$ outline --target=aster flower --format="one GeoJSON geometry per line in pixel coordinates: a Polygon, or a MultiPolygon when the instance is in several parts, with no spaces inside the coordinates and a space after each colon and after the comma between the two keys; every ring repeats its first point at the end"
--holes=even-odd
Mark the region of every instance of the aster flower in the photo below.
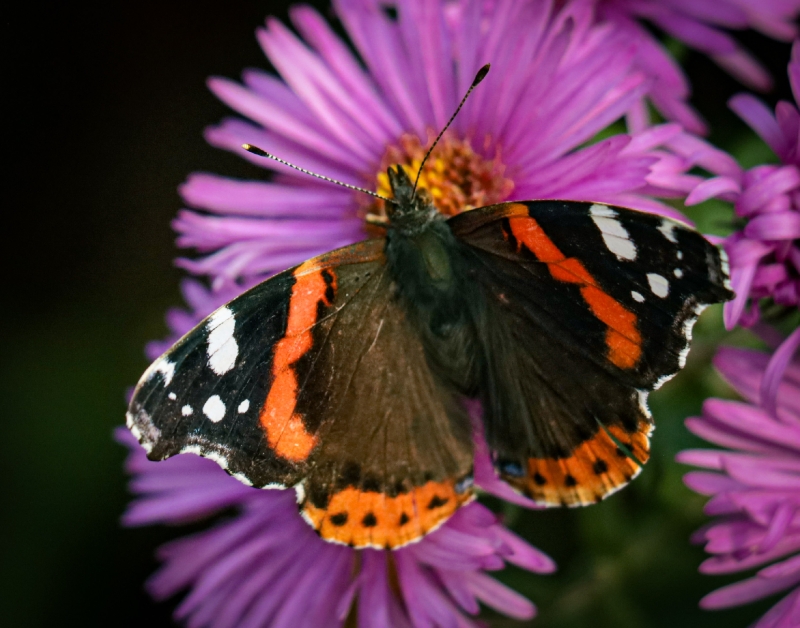
{"type": "MultiPolygon", "coordinates": [[[[655,81],[649,93],[649,99],[666,118],[680,122],[686,129],[696,133],[705,133],[705,125],[696,113],[687,103],[690,93],[689,83],[682,70],[666,49],[641,22],[645,21],[692,48],[704,53],[745,85],[755,90],[766,91],[772,87],[772,80],[765,68],[728,34],[729,30],[754,29],[769,37],[783,41],[790,41],[797,36],[796,18],[800,11],[800,3],[796,0],[697,0],[690,2],[682,0],[596,0],[600,18],[608,21],[624,32],[638,46],[637,65],[655,81]]],[[[628,118],[633,128],[640,128],[647,123],[648,116],[644,104],[640,103],[628,118]]]]}
{"type": "MultiPolygon", "coordinates": [[[[716,196],[733,204],[736,214],[745,224],[724,242],[730,260],[732,287],[737,297],[724,306],[725,327],[732,328],[737,324],[750,326],[759,319],[758,300],[769,297],[777,304],[794,308],[800,301],[800,249],[796,241],[800,236],[800,153],[798,149],[798,129],[800,125],[800,115],[795,104],[779,102],[774,116],[762,102],[750,95],[742,94],[731,99],[730,107],[760,135],[780,159],[780,164],[760,165],[748,170],[736,166],[731,170],[726,161],[726,173],[703,182],[692,191],[685,202],[692,205],[716,196]]],[[[795,43],[788,69],[796,102],[800,91],[800,44],[795,43]]],[[[716,165],[711,163],[710,169],[715,171],[716,165]]]]}
{"type": "Polygon", "coordinates": [[[704,510],[717,518],[694,535],[694,542],[703,543],[712,556],[702,563],[700,571],[706,574],[728,574],[759,567],[754,576],[710,593],[701,600],[701,608],[715,609],[741,605],[781,592],[790,591],[756,624],[757,628],[776,628],[800,625],[800,437],[800,359],[790,359],[800,343],[800,329],[773,356],[752,350],[721,348],[715,359],[716,368],[747,402],[712,399],[706,401],[702,417],[689,418],[686,423],[691,432],[725,449],[684,451],[678,455],[678,461],[708,470],[690,472],[685,477],[686,484],[698,493],[711,496],[704,510]],[[772,396],[773,412],[764,408],[767,396],[772,396]]]}
{"type": "MultiPolygon", "coordinates": [[[[148,347],[152,358],[216,307],[255,282],[314,255],[367,237],[366,215],[383,213],[381,203],[258,158],[240,148],[243,142],[263,147],[300,166],[387,194],[386,167],[397,162],[415,172],[434,133],[443,126],[479,67],[490,60],[494,68],[432,155],[419,181],[445,214],[511,199],[564,198],[619,204],[678,217],[678,213],[653,197],[681,197],[700,180],[686,172],[699,161],[678,124],[667,124],[591,143],[592,137],[626,114],[648,92],[648,77],[635,67],[636,49],[618,29],[597,23],[589,5],[570,1],[557,10],[549,3],[508,0],[499,4],[491,22],[483,20],[480,3],[410,0],[398,4],[396,17],[375,0],[336,3],[336,10],[366,68],[313,9],[298,6],[290,14],[301,39],[272,18],[257,36],[268,57],[285,81],[257,70],[245,71],[242,84],[216,77],[209,86],[228,105],[251,120],[230,119],[206,132],[209,141],[275,172],[271,181],[238,181],[208,174],[194,174],[180,190],[188,205],[175,222],[180,245],[197,249],[204,256],[179,262],[191,272],[211,278],[213,292],[192,281],[183,288],[192,310],[168,314],[173,339],[148,347]]],[[[484,574],[509,562],[541,574],[555,569],[551,560],[510,533],[480,504],[468,505],[419,543],[390,553],[336,547],[319,540],[301,519],[292,495],[243,487],[211,462],[188,455],[157,463],[148,462],[127,436],[119,437],[132,448],[128,464],[137,498],[124,518],[128,525],[197,521],[233,509],[233,517],[201,534],[174,542],[162,550],[164,565],[149,585],[158,598],[191,589],[176,613],[193,626],[244,626],[343,623],[355,601],[359,625],[472,625],[466,615],[478,611],[477,599],[517,619],[533,616],[533,605],[484,574]]],[[[527,506],[533,505],[497,479],[481,439],[476,438],[475,483],[485,491],[527,506]]]]}
{"type": "MultiPolygon", "coordinates": [[[[150,462],[134,437],[122,427],[116,433],[117,440],[130,449],[126,469],[133,477],[130,488],[137,496],[122,519],[125,525],[179,524],[206,519],[232,508],[237,514],[206,531],[174,541],[158,550],[164,564],[146,586],[155,599],[164,599],[190,587],[190,591],[175,612],[176,618],[194,627],[327,626],[342,625],[351,612],[357,614],[359,626],[475,626],[465,615],[477,614],[480,602],[516,619],[530,619],[535,613],[535,605],[485,574],[509,563],[539,574],[555,571],[554,561],[502,526],[495,514],[476,502],[465,506],[436,531],[415,544],[395,551],[356,550],[322,541],[299,515],[293,491],[256,490],[225,474],[215,462],[188,453],[160,462],[150,462]]],[[[172,310],[167,317],[174,334],[168,342],[148,345],[148,354],[154,356],[242,287],[229,286],[216,294],[208,291],[195,281],[184,282],[184,295],[194,310],[172,310]]],[[[484,447],[476,455],[476,479],[488,491],[524,504],[531,504],[496,478],[484,447]]]]}
{"type": "Polygon", "coordinates": [[[335,8],[366,69],[311,7],[295,7],[289,14],[303,40],[274,18],[256,33],[262,48],[284,80],[257,70],[246,70],[241,84],[220,77],[209,80],[210,89],[231,108],[252,120],[228,119],[207,131],[207,141],[277,173],[271,182],[237,181],[209,174],[195,174],[180,188],[184,200],[196,210],[182,210],[174,224],[180,246],[196,248],[204,257],[178,261],[186,270],[214,278],[215,286],[243,277],[264,276],[317,254],[366,237],[365,215],[383,210],[359,194],[321,182],[244,151],[242,143],[257,145],[301,166],[349,183],[388,193],[386,166],[400,162],[414,174],[433,135],[442,128],[479,67],[489,61],[494,69],[471,98],[427,164],[419,184],[432,194],[440,210],[450,213],[512,199],[565,198],[617,204],[680,217],[674,210],[652,198],[682,196],[701,180],[685,174],[695,164],[663,149],[683,133],[678,124],[663,125],[584,146],[599,132],[634,108],[650,87],[646,74],[636,69],[637,50],[626,33],[607,24],[598,27],[590,4],[570,1],[557,11],[551,3],[510,0],[497,3],[490,22],[484,19],[480,2],[398,2],[396,17],[389,16],[377,0],[335,3],[335,8]]]}

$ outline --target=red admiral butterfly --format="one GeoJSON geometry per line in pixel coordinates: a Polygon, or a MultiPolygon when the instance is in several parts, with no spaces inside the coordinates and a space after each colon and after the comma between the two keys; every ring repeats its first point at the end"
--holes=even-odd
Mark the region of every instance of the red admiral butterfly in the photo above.
{"type": "Polygon", "coordinates": [[[724,254],[691,228],[660,216],[599,204],[563,201],[530,201],[482,207],[445,219],[399,166],[388,171],[394,199],[388,204],[386,235],[321,255],[263,282],[216,311],[153,363],[139,382],[127,413],[127,424],[154,461],[189,451],[213,459],[240,481],[261,488],[296,488],[302,516],[327,540],[357,547],[396,548],[422,538],[473,498],[471,421],[460,401],[481,400],[484,433],[497,473],[510,485],[540,504],[572,506],[595,503],[627,484],[648,460],[652,421],[646,405],[647,395],[683,367],[694,321],[704,305],[731,299],[724,254]]]}

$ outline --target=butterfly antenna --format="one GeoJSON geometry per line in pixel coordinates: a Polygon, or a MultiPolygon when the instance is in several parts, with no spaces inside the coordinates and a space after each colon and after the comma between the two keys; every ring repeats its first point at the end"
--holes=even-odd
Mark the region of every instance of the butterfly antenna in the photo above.
{"type": "Polygon", "coordinates": [[[480,68],[463,98],[457,108],[436,138],[424,157],[417,172],[414,183],[412,200],[416,197],[416,190],[424,166],[430,155],[437,144],[458,114],[473,90],[486,76],[491,68],[489,63],[480,68]]]}
{"type": "Polygon", "coordinates": [[[243,149],[255,155],[268,158],[308,175],[349,189],[367,194],[393,204],[397,202],[369,190],[339,181],[313,172],[293,164],[267,152],[260,148],[246,143],[241,145],[243,149]]]}

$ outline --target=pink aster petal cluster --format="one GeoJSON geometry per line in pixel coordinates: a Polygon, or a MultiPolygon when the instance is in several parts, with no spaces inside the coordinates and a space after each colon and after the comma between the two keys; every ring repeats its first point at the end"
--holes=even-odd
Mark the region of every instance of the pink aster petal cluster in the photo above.
{"type": "MultiPolygon", "coordinates": [[[[725,245],[730,261],[732,285],[737,297],[724,307],[725,324],[729,329],[738,324],[751,325],[759,319],[758,300],[768,297],[783,306],[796,307],[800,301],[800,182],[800,155],[798,151],[798,133],[800,129],[800,114],[795,104],[780,101],[774,114],[761,101],[750,95],[742,94],[733,98],[730,103],[733,110],[759,134],[780,159],[780,163],[760,165],[747,170],[740,167],[703,182],[695,188],[687,198],[687,204],[694,204],[716,197],[733,203],[736,215],[744,221],[744,227],[726,240],[725,245]]],[[[800,44],[794,43],[789,72],[796,103],[800,92],[800,44]]]]}
{"type": "Polygon", "coordinates": [[[699,181],[685,174],[694,164],[671,153],[666,147],[683,133],[678,125],[668,124],[591,143],[592,137],[633,109],[653,85],[636,64],[640,52],[627,33],[609,24],[598,25],[591,4],[569,1],[557,10],[552,2],[497,1],[490,20],[484,19],[481,3],[410,0],[396,3],[397,15],[392,18],[378,0],[358,0],[333,4],[365,67],[315,10],[296,6],[289,14],[300,37],[274,18],[257,32],[259,43],[280,77],[257,70],[245,70],[241,82],[212,77],[208,85],[217,96],[244,118],[229,118],[205,133],[209,142],[276,173],[271,181],[238,181],[210,174],[193,174],[180,190],[191,208],[181,211],[174,224],[180,246],[194,248],[202,257],[178,261],[186,270],[213,278],[217,285],[243,277],[275,272],[311,256],[366,237],[356,193],[324,183],[243,151],[242,143],[257,145],[301,166],[349,183],[373,188],[383,154],[409,132],[423,139],[442,128],[481,65],[490,61],[493,69],[450,128],[454,135],[469,142],[476,154],[487,159],[499,158],[514,189],[505,200],[560,198],[606,202],[672,215],[677,212],[652,198],[683,196],[699,181]]]}
{"type": "Polygon", "coordinates": [[[704,403],[703,416],[686,419],[689,431],[723,448],[684,451],[678,455],[678,461],[705,469],[688,473],[684,481],[694,491],[711,497],[704,510],[716,519],[695,533],[693,541],[704,544],[711,556],[699,568],[704,574],[728,574],[757,568],[755,575],[712,592],[701,600],[702,608],[715,609],[741,605],[781,592],[790,591],[756,624],[756,628],[780,628],[800,625],[800,359],[791,359],[800,341],[800,333],[795,332],[774,356],[752,350],[721,348],[715,359],[716,368],[746,401],[711,399],[704,403]],[[766,397],[772,397],[773,411],[766,410],[766,397]]]}
{"type": "Polygon", "coordinates": [[[327,626],[343,625],[355,601],[360,627],[448,625],[468,627],[477,625],[467,617],[478,613],[480,602],[516,619],[530,619],[535,613],[534,604],[484,573],[503,568],[507,562],[536,573],[551,573],[556,567],[549,558],[503,527],[493,513],[477,502],[460,509],[447,524],[418,543],[396,551],[356,550],[322,541],[298,515],[293,492],[253,490],[222,472],[214,462],[192,455],[181,455],[160,463],[150,462],[128,431],[120,428],[116,438],[131,450],[126,466],[134,477],[130,487],[137,496],[123,517],[125,525],[179,524],[207,518],[227,508],[236,508],[239,514],[207,530],[163,545],[157,553],[164,565],[148,580],[147,589],[158,600],[191,589],[175,610],[176,618],[196,627],[327,626]],[[389,581],[390,577],[398,579],[396,588],[389,581]]]}
{"type": "MultiPolygon", "coordinates": [[[[731,30],[754,29],[769,37],[783,41],[791,41],[798,33],[795,21],[800,11],[800,0],[596,0],[599,16],[627,34],[638,45],[637,66],[654,80],[648,95],[649,99],[665,118],[681,123],[686,129],[695,133],[705,133],[706,125],[689,104],[690,86],[681,68],[659,40],[652,35],[643,22],[648,23],[690,47],[706,54],[724,69],[750,88],[765,91],[771,88],[772,80],[765,68],[729,34],[731,30]]],[[[629,117],[633,128],[640,128],[649,119],[643,102],[629,117]]]]}

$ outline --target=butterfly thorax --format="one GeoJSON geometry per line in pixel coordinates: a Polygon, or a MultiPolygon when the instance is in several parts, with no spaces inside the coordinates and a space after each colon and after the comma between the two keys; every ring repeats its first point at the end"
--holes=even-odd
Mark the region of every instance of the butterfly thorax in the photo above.
{"type": "Polygon", "coordinates": [[[397,204],[389,214],[391,222],[386,235],[386,259],[395,289],[407,317],[422,339],[428,360],[435,373],[467,395],[476,387],[476,362],[478,354],[474,329],[476,306],[483,300],[469,274],[461,248],[442,214],[438,212],[424,193],[414,195],[412,183],[400,167],[388,171],[397,204]]]}

